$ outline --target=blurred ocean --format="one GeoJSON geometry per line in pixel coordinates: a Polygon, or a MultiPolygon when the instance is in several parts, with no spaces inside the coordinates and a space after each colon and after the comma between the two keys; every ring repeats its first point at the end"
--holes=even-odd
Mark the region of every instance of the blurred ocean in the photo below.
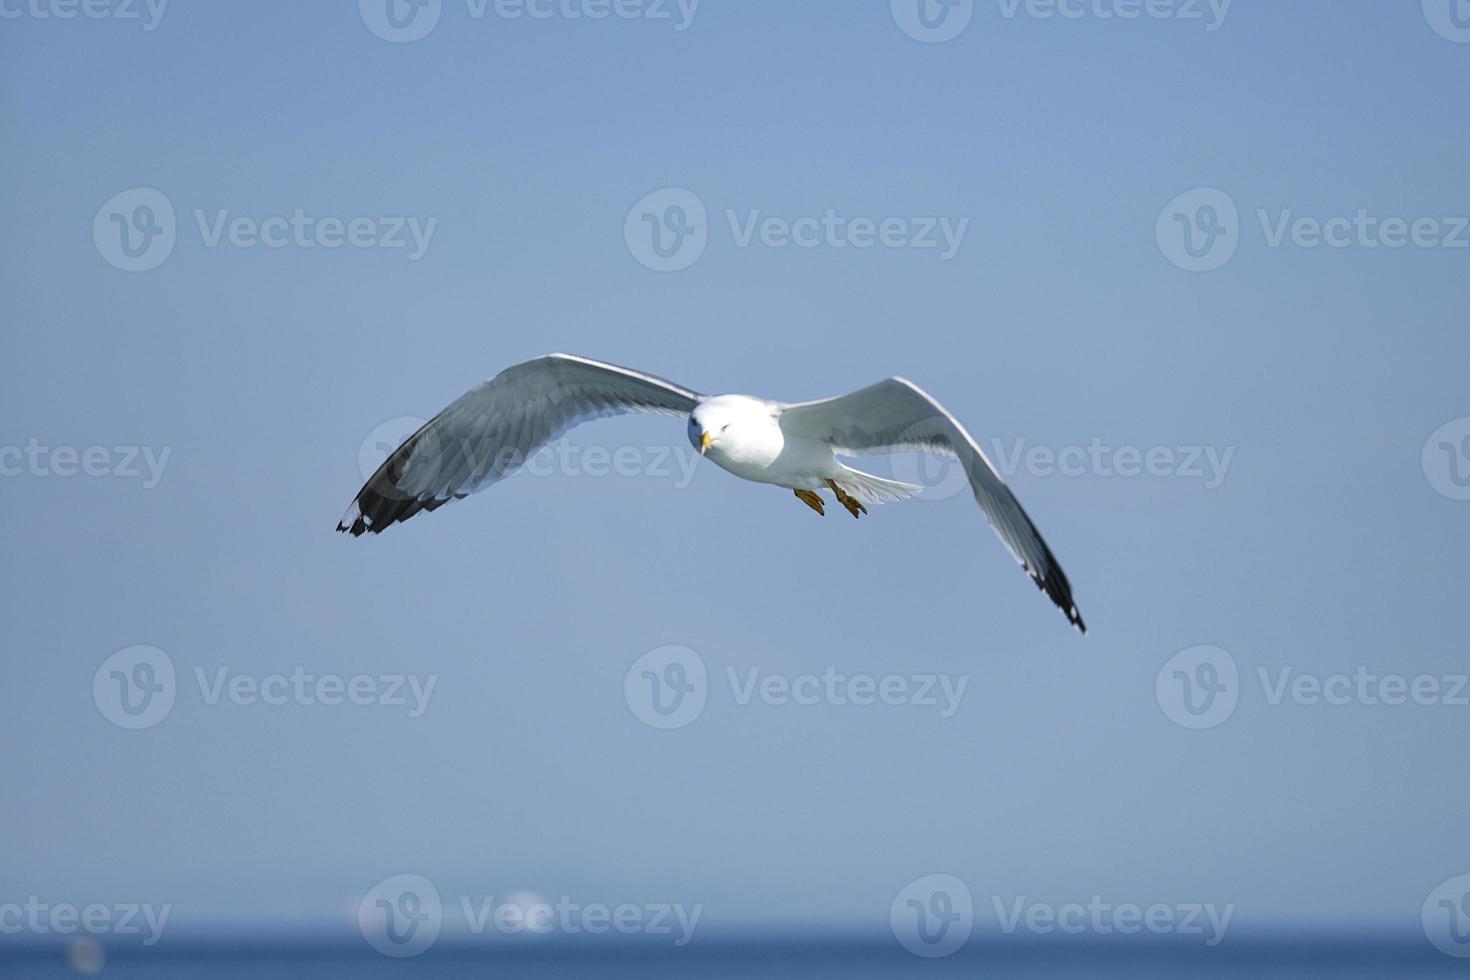
{"type": "Polygon", "coordinates": [[[973,944],[945,959],[919,959],[891,943],[704,942],[684,948],[567,943],[531,948],[437,947],[412,959],[392,960],[363,947],[294,945],[175,945],[165,950],[107,949],[105,962],[70,964],[63,946],[0,947],[0,976],[43,980],[87,975],[158,980],[207,977],[211,980],[263,977],[308,980],[402,976],[461,978],[625,977],[650,978],[905,977],[919,975],[938,977],[1319,978],[1384,978],[1465,976],[1469,963],[1442,955],[1423,940],[1377,941],[1345,936],[1337,941],[1318,938],[1226,943],[1215,949],[1166,944],[1070,943],[989,946],[973,944]]]}

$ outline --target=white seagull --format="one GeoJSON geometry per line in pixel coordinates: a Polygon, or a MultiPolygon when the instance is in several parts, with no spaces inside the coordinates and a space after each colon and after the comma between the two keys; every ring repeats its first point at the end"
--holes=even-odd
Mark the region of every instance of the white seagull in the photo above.
{"type": "Polygon", "coordinates": [[[743,395],[706,396],[650,374],[578,356],[554,353],[512,366],[462,395],[400,445],[359,491],[336,529],[356,535],[381,532],[394,524],[494,484],[523,465],[533,453],[577,424],[595,418],[636,412],[687,416],[689,442],[718,466],[746,480],[788,488],[819,515],[825,514],[821,492],[828,491],[855,518],[867,513],[866,505],[908,499],[923,488],[864,473],[844,465],[837,456],[920,451],[956,458],[965,468],[974,497],[1012,556],[1080,631],[1087,631],[1063,570],[1031,520],[972,437],[939,403],[907,379],[894,377],[846,395],[818,401],[790,404],[743,395]]]}

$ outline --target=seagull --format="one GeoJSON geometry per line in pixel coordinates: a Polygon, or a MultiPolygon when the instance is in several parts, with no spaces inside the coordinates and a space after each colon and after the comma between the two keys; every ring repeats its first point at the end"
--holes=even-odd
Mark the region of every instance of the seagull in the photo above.
{"type": "Polygon", "coordinates": [[[866,505],[909,499],[923,487],[882,478],[846,466],[837,456],[919,451],[957,459],[965,469],[974,497],[1010,554],[1080,632],[1087,632],[1067,578],[1044,539],[973,438],[943,406],[912,382],[897,376],[839,397],[800,403],[785,403],[739,394],[707,396],[648,373],[570,354],[554,353],[514,365],[468,391],[405,440],[370,477],[352,501],[336,530],[354,535],[373,534],[496,483],[521,467],[535,452],[576,425],[595,418],[635,413],[688,416],[687,435],[692,445],[721,468],[747,481],[786,488],[819,515],[825,516],[825,491],[856,519],[868,513],[866,505]]]}

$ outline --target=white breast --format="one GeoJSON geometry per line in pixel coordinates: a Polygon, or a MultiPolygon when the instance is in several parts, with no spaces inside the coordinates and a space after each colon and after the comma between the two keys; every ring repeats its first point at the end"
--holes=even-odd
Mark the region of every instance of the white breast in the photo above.
{"type": "Polygon", "coordinates": [[[709,456],[717,465],[742,478],[756,482],[807,489],[822,485],[821,479],[833,473],[835,462],[831,449],[824,443],[787,438],[775,418],[765,415],[748,423],[735,423],[722,439],[711,448],[709,456]]]}

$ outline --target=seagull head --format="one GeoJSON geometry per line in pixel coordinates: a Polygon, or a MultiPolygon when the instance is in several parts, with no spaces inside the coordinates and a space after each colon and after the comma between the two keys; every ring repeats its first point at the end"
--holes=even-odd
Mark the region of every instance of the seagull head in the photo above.
{"type": "Polygon", "coordinates": [[[727,433],[731,423],[719,418],[717,413],[712,412],[700,413],[697,408],[690,416],[687,435],[691,443],[702,455],[706,455],[716,439],[727,433]]]}
{"type": "Polygon", "coordinates": [[[725,395],[708,399],[700,403],[690,414],[687,435],[692,445],[704,456],[713,451],[717,453],[737,441],[749,438],[763,427],[773,425],[773,418],[770,405],[762,400],[740,395],[725,395]]]}

